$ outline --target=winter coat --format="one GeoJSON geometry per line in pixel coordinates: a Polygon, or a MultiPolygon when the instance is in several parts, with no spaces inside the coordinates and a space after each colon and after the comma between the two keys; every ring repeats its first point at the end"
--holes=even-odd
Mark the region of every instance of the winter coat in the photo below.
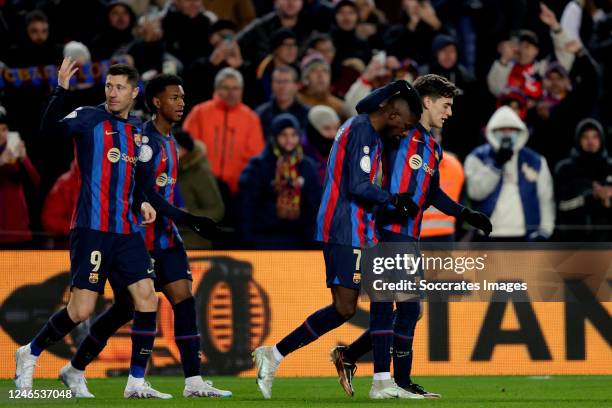
{"type": "Polygon", "coordinates": [[[493,227],[491,238],[541,239],[550,237],[553,231],[555,218],[552,179],[545,158],[525,146],[529,136],[526,126],[511,108],[503,105],[493,114],[486,127],[486,136],[488,143],[475,148],[465,160],[465,173],[468,198],[478,202],[477,208],[490,217],[493,227]],[[493,129],[507,127],[519,129],[517,141],[513,144],[513,156],[500,168],[495,160],[495,155],[500,147],[500,143],[493,134],[493,129]]]}

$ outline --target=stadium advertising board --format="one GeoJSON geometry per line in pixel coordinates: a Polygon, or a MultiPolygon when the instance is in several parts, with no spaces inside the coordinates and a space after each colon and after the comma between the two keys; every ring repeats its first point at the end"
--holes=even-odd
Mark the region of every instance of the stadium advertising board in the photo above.
{"type": "MultiPolygon", "coordinates": [[[[511,294],[494,302],[427,302],[415,336],[414,371],[415,375],[592,374],[610,374],[612,357],[612,303],[599,301],[594,297],[587,301],[547,302],[516,301],[511,294]]],[[[199,316],[198,323],[202,338],[202,364],[206,375],[219,374],[254,376],[250,351],[261,344],[272,344],[302,322],[309,312],[329,303],[329,294],[324,282],[324,264],[321,252],[243,251],[190,251],[189,255],[199,316]]],[[[11,378],[14,374],[13,354],[18,346],[29,341],[51,313],[64,305],[68,298],[69,257],[67,252],[59,251],[0,251],[0,267],[3,277],[0,284],[0,378],[11,378]]],[[[277,374],[281,376],[334,376],[335,370],[328,360],[329,350],[336,344],[349,342],[360,334],[368,323],[368,302],[360,302],[358,312],[349,324],[327,334],[318,341],[290,355],[277,374]]],[[[158,332],[153,353],[151,373],[181,375],[179,353],[174,342],[172,308],[164,298],[160,305],[158,332]]],[[[98,360],[87,369],[89,378],[125,373],[129,365],[131,346],[127,324],[110,341],[98,360]]],[[[89,322],[85,322],[41,356],[37,376],[55,378],[87,330],[89,322]]],[[[96,307],[100,312],[113,298],[108,286],[105,296],[96,307]]],[[[360,365],[359,375],[371,374],[373,366],[369,363],[360,365]]],[[[506,254],[514,259],[521,259],[520,251],[506,254]]]]}

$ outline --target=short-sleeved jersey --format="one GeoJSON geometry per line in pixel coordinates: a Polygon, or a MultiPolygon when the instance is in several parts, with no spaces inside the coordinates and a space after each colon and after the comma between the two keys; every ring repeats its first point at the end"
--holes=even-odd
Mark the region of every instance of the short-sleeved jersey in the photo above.
{"type": "MultiPolygon", "coordinates": [[[[172,134],[165,136],[159,132],[152,121],[148,121],[143,126],[142,144],[139,159],[137,179],[139,183],[143,180],[145,193],[152,189],[160,195],[171,205],[175,205],[175,191],[178,169],[178,153],[177,144],[172,134]]],[[[170,248],[182,243],[182,239],[174,222],[169,218],[158,213],[155,223],[140,229],[148,251],[170,248]]]]}
{"type": "Polygon", "coordinates": [[[81,187],[72,220],[71,228],[81,227],[99,231],[126,234],[138,232],[136,217],[132,211],[133,192],[135,183],[135,169],[140,147],[140,123],[135,119],[124,120],[107,112],[102,105],[96,107],[79,107],[60,121],[74,138],[76,154],[81,180],[81,187]]]}
{"type": "Polygon", "coordinates": [[[442,158],[442,149],[432,136],[421,124],[417,124],[407,135],[401,139],[395,148],[386,148],[385,161],[388,170],[384,179],[384,187],[392,194],[408,192],[412,195],[414,203],[418,205],[419,211],[415,217],[394,221],[382,226],[384,229],[414,238],[419,239],[423,213],[429,205],[428,198],[434,177],[437,177],[439,163],[442,158]]]}
{"type": "Polygon", "coordinates": [[[349,119],[340,127],[332,147],[328,161],[323,196],[318,213],[316,227],[316,240],[323,242],[362,248],[375,244],[378,240],[375,227],[374,212],[375,205],[387,203],[391,195],[380,187],[381,173],[382,142],[379,135],[372,126],[366,113],[349,119]]]}

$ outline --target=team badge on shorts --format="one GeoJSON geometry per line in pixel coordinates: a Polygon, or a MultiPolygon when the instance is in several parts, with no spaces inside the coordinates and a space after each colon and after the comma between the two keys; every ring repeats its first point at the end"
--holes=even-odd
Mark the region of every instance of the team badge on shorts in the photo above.
{"type": "Polygon", "coordinates": [[[353,274],[353,283],[358,284],[360,283],[361,279],[361,273],[357,273],[357,272],[353,274]]]}
{"type": "Polygon", "coordinates": [[[94,284],[98,283],[99,279],[99,274],[93,272],[89,274],[89,282],[93,284],[94,284]]]}

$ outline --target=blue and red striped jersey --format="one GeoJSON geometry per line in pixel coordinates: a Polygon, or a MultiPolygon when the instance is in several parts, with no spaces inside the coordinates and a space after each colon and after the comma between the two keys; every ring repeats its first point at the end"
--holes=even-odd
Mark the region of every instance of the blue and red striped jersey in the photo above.
{"type": "Polygon", "coordinates": [[[391,149],[386,146],[385,159],[385,165],[386,169],[384,181],[384,187],[392,194],[408,192],[412,195],[414,203],[419,207],[419,211],[414,218],[391,218],[389,223],[380,226],[390,231],[411,237],[417,240],[419,239],[423,213],[431,203],[429,195],[432,189],[438,189],[436,181],[439,163],[442,158],[442,149],[431,134],[419,123],[410,131],[406,137],[401,138],[396,147],[391,149]]]}
{"type": "MultiPolygon", "coordinates": [[[[166,136],[160,133],[151,120],[144,124],[143,129],[142,143],[138,167],[138,180],[145,180],[143,187],[147,193],[151,188],[171,205],[175,205],[175,189],[178,171],[178,150],[176,141],[172,134],[166,136]]],[[[158,212],[155,223],[140,229],[148,251],[170,248],[183,243],[174,221],[158,212]]]]}
{"type": "Polygon", "coordinates": [[[392,195],[380,187],[381,175],[382,140],[371,124],[367,114],[361,114],[346,121],[339,129],[329,155],[323,195],[317,217],[316,228],[316,240],[326,242],[361,248],[369,246],[378,242],[375,226],[374,213],[375,205],[388,203],[392,195]]]}
{"type": "Polygon", "coordinates": [[[79,107],[59,121],[73,137],[81,180],[81,187],[72,220],[71,228],[79,227],[108,232],[127,234],[138,232],[136,217],[132,211],[133,194],[135,182],[135,169],[139,154],[140,125],[135,119],[125,120],[109,113],[101,105],[97,107],[79,107]]]}

